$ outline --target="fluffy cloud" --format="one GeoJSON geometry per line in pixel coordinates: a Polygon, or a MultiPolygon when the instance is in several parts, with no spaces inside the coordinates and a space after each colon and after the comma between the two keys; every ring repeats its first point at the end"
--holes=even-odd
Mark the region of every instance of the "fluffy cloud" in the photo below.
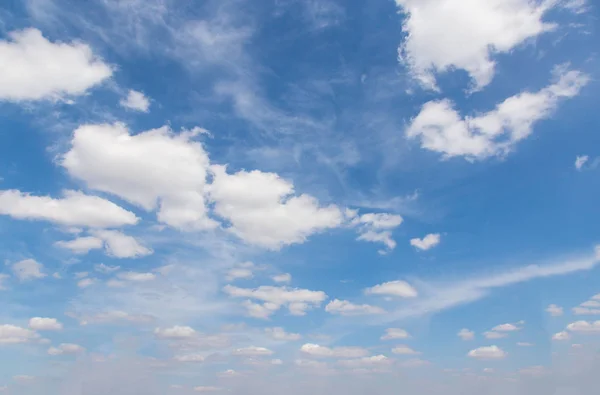
{"type": "Polygon", "coordinates": [[[192,328],[188,326],[174,326],[174,327],[162,329],[157,327],[154,332],[157,337],[165,339],[188,339],[193,337],[197,335],[197,332],[192,328]]]}
{"type": "Polygon", "coordinates": [[[325,311],[332,314],[336,314],[345,316],[369,315],[374,314],[384,314],[385,310],[379,307],[366,304],[354,304],[348,301],[336,299],[326,304],[325,311]]]}
{"type": "Polygon", "coordinates": [[[469,351],[468,356],[473,358],[480,359],[502,359],[506,357],[507,353],[498,347],[494,345],[490,346],[480,347],[479,348],[469,351]]]}
{"type": "Polygon", "coordinates": [[[554,304],[552,304],[548,306],[545,311],[549,313],[552,316],[559,316],[563,315],[563,308],[554,304]]]}
{"type": "Polygon", "coordinates": [[[564,331],[560,332],[559,332],[553,335],[552,338],[553,340],[562,341],[569,340],[570,338],[570,336],[568,332],[564,331]]]}
{"type": "Polygon", "coordinates": [[[393,354],[404,355],[416,355],[420,354],[420,352],[416,351],[409,347],[405,345],[400,345],[392,349],[393,354]]]}
{"type": "MultiPolygon", "coordinates": [[[[347,212],[347,216],[351,217],[350,225],[358,228],[360,234],[357,240],[382,243],[386,246],[388,251],[394,250],[397,244],[392,238],[392,230],[402,224],[403,220],[402,216],[385,213],[369,213],[358,216],[355,211],[349,210],[347,212]]],[[[379,253],[383,254],[388,252],[382,249],[379,253]]]]}
{"type": "Polygon", "coordinates": [[[316,344],[306,343],[299,349],[304,353],[312,356],[319,357],[344,358],[357,358],[366,357],[368,354],[368,350],[358,347],[341,347],[331,348],[323,346],[316,344]]]}
{"type": "Polygon", "coordinates": [[[466,341],[469,340],[473,340],[475,336],[475,333],[472,331],[465,328],[462,328],[457,334],[457,336],[466,341]]]}
{"type": "Polygon", "coordinates": [[[119,102],[122,107],[135,111],[145,112],[149,112],[150,103],[149,99],[145,96],[143,92],[133,90],[129,90],[127,97],[123,99],[119,102]]]}
{"type": "Polygon", "coordinates": [[[416,290],[411,285],[404,281],[398,281],[400,280],[383,283],[366,289],[365,292],[366,294],[379,295],[388,295],[401,297],[406,298],[415,298],[418,294],[416,290]]]}
{"type": "Polygon", "coordinates": [[[263,347],[250,346],[250,347],[236,349],[232,351],[232,355],[239,356],[265,356],[272,355],[273,351],[263,347]]]}
{"type": "Polygon", "coordinates": [[[448,99],[428,102],[422,108],[420,112],[411,122],[406,132],[406,136],[411,139],[419,138],[422,148],[441,153],[446,157],[462,156],[471,159],[484,159],[492,156],[503,155],[512,150],[517,143],[529,136],[535,123],[550,116],[556,108],[561,98],[569,98],[577,95],[582,87],[588,83],[589,77],[577,71],[566,71],[559,68],[556,72],[558,78],[556,82],[535,93],[523,92],[507,99],[488,112],[463,118],[454,108],[454,104],[448,99]]]}
{"type": "Polygon", "coordinates": [[[136,224],[139,220],[132,212],[128,211],[105,199],[99,197],[86,195],[81,192],[73,191],[65,191],[62,198],[57,199],[46,196],[35,196],[15,190],[0,191],[0,214],[7,215],[17,219],[28,220],[43,220],[66,226],[81,226],[102,228],[107,227],[117,227],[136,224]]]}
{"type": "Polygon", "coordinates": [[[567,325],[567,330],[578,333],[600,333],[600,320],[595,322],[579,321],[567,325]]]}
{"type": "Polygon", "coordinates": [[[406,330],[398,328],[388,328],[385,335],[381,336],[381,340],[403,339],[406,339],[410,337],[410,336],[406,330]]]}
{"type": "Polygon", "coordinates": [[[492,327],[492,331],[503,332],[509,332],[521,330],[522,328],[510,323],[508,323],[504,324],[498,325],[493,328],[492,327]]]}
{"type": "Polygon", "coordinates": [[[0,345],[5,344],[17,344],[28,343],[38,341],[40,337],[37,333],[32,330],[12,325],[0,325],[0,345]]]}
{"type": "Polygon", "coordinates": [[[76,254],[86,254],[90,251],[94,249],[101,249],[104,244],[103,240],[99,238],[91,236],[87,236],[81,237],[68,241],[60,241],[55,243],[55,245],[61,248],[69,249],[76,254]]]}
{"type": "Polygon", "coordinates": [[[586,162],[587,163],[589,159],[589,156],[585,155],[581,156],[577,156],[575,162],[575,167],[578,171],[582,169],[586,162]]]}
{"type": "Polygon", "coordinates": [[[63,329],[63,324],[58,321],[57,319],[53,318],[34,317],[29,320],[29,328],[39,331],[55,331],[63,329]]]}
{"type": "Polygon", "coordinates": [[[132,135],[124,124],[83,125],[75,130],[71,143],[71,149],[62,157],[62,164],[72,176],[84,181],[90,188],[113,194],[148,211],[158,209],[157,217],[160,222],[178,228],[204,229],[213,227],[217,224],[207,216],[204,195],[204,190],[209,159],[201,144],[193,141],[193,137],[201,132],[197,129],[177,134],[167,127],[147,131],[132,135]]]}
{"type": "Polygon", "coordinates": [[[26,281],[36,279],[44,278],[47,275],[42,272],[44,266],[33,259],[26,259],[15,263],[12,266],[12,270],[16,277],[22,281],[26,281]]]}
{"type": "Polygon", "coordinates": [[[403,30],[408,36],[399,48],[399,59],[411,69],[413,74],[425,87],[436,89],[436,73],[456,69],[463,69],[471,76],[475,89],[481,89],[492,80],[495,68],[494,55],[500,53],[507,53],[526,41],[555,28],[555,25],[544,22],[543,17],[553,5],[558,5],[563,2],[534,2],[526,0],[396,0],[397,5],[407,14],[403,24],[403,30]]]}
{"type": "Polygon", "coordinates": [[[67,343],[63,343],[56,347],[52,347],[47,350],[47,354],[55,356],[60,355],[75,354],[79,354],[85,351],[85,348],[81,346],[76,344],[67,343]]]}
{"type": "Polygon", "coordinates": [[[69,43],[51,42],[45,38],[38,29],[26,29],[9,33],[9,40],[0,41],[0,70],[0,99],[15,101],[49,99],[57,99],[65,96],[82,95],[90,88],[109,78],[112,74],[112,69],[93,54],[89,46],[82,43],[69,43]]]}
{"type": "Polygon", "coordinates": [[[252,269],[256,266],[251,262],[244,262],[238,267],[230,269],[227,273],[227,279],[230,281],[237,279],[248,279],[253,277],[253,271],[252,269]]]}
{"type": "Polygon", "coordinates": [[[287,306],[290,312],[294,315],[304,315],[307,309],[314,307],[318,307],[328,297],[323,291],[313,291],[305,289],[290,288],[286,287],[262,286],[255,289],[248,289],[240,288],[230,285],[224,287],[224,292],[233,297],[242,297],[259,300],[265,302],[262,306],[254,303],[245,303],[251,316],[262,318],[268,317],[283,306],[287,306]]]}
{"type": "Polygon", "coordinates": [[[278,283],[287,283],[291,282],[292,276],[288,273],[284,273],[286,274],[282,274],[271,276],[272,280],[278,283]]]}
{"type": "Polygon", "coordinates": [[[96,230],[91,233],[96,237],[97,237],[103,240],[105,244],[105,250],[108,256],[119,258],[137,258],[149,255],[153,253],[153,251],[138,242],[134,237],[126,235],[120,231],[110,230],[96,230]]]}
{"type": "Polygon", "coordinates": [[[283,328],[279,327],[275,327],[273,328],[265,328],[265,333],[271,338],[275,340],[284,341],[295,341],[300,339],[303,337],[299,334],[295,333],[290,333],[286,332],[283,328]]]}
{"type": "Polygon", "coordinates": [[[491,331],[487,331],[483,333],[483,334],[486,339],[497,339],[504,338],[508,336],[508,334],[506,333],[491,331]]]}
{"type": "Polygon", "coordinates": [[[342,223],[343,217],[339,208],[333,205],[321,208],[316,198],[305,194],[298,196],[294,195],[294,185],[275,174],[256,171],[242,171],[232,174],[227,174],[225,166],[215,166],[210,167],[214,177],[212,184],[208,187],[210,199],[215,203],[215,213],[231,223],[230,231],[248,243],[275,250],[289,244],[302,243],[312,234],[336,227],[342,223]]]}
{"type": "Polygon", "coordinates": [[[418,238],[414,238],[410,240],[410,245],[420,250],[428,250],[436,246],[440,243],[440,234],[427,234],[424,238],[420,239],[418,238]]]}

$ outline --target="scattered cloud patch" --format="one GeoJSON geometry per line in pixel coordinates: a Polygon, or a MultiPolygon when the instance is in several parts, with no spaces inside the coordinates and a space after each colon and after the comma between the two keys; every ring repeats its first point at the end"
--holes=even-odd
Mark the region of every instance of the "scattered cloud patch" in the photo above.
{"type": "Polygon", "coordinates": [[[498,359],[502,359],[506,357],[507,353],[498,347],[496,345],[480,347],[476,349],[469,351],[468,356],[472,358],[479,359],[491,359],[489,360],[498,359]]]}
{"type": "Polygon", "coordinates": [[[385,330],[385,335],[381,336],[381,340],[405,339],[410,338],[409,334],[406,330],[398,328],[389,328],[385,330]]]}
{"type": "Polygon", "coordinates": [[[341,347],[331,348],[310,343],[307,343],[301,346],[300,351],[308,355],[316,357],[341,358],[357,358],[366,357],[368,354],[368,350],[360,347],[341,347]]]}
{"type": "Polygon", "coordinates": [[[473,340],[475,337],[475,333],[472,331],[465,328],[462,328],[457,334],[458,337],[465,341],[469,340],[473,340]]]}
{"type": "Polygon", "coordinates": [[[44,266],[40,263],[33,259],[27,259],[14,263],[11,268],[14,274],[19,280],[23,281],[27,281],[44,278],[46,275],[43,271],[44,266]]]}
{"type": "Polygon", "coordinates": [[[554,304],[552,304],[548,306],[545,311],[549,313],[550,315],[555,317],[564,315],[563,314],[563,308],[554,304]]]}
{"type": "Polygon", "coordinates": [[[588,162],[590,156],[584,155],[581,156],[577,156],[575,162],[575,167],[578,171],[582,170],[583,166],[588,162]]]}
{"type": "Polygon", "coordinates": [[[376,285],[372,287],[365,290],[366,295],[378,295],[395,296],[405,298],[414,298],[418,296],[417,290],[405,281],[397,280],[376,285]]]}
{"type": "Polygon", "coordinates": [[[41,331],[58,331],[63,329],[63,324],[58,321],[58,320],[54,318],[34,317],[29,320],[29,326],[32,330],[41,331]]]}
{"type": "Polygon", "coordinates": [[[325,311],[331,314],[346,316],[370,315],[377,314],[384,314],[385,310],[379,307],[366,304],[354,304],[346,300],[335,299],[328,303],[325,308],[325,311]]]}
{"type": "Polygon", "coordinates": [[[415,238],[411,239],[410,242],[411,246],[413,246],[418,249],[424,251],[428,250],[436,246],[440,243],[440,234],[427,234],[423,239],[415,238]]]}
{"type": "Polygon", "coordinates": [[[143,92],[133,90],[129,90],[126,98],[122,99],[119,103],[124,108],[135,111],[143,112],[148,113],[150,106],[150,100],[145,96],[143,92]]]}

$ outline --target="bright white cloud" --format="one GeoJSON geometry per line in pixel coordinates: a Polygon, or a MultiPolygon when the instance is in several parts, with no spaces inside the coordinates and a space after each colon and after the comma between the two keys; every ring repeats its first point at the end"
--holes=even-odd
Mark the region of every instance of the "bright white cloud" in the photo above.
{"type": "Polygon", "coordinates": [[[207,216],[204,194],[209,159],[202,145],[191,138],[201,133],[199,128],[177,134],[167,127],[142,132],[134,135],[122,124],[83,125],[75,130],[71,144],[71,149],[62,157],[62,164],[71,175],[86,182],[90,188],[113,194],[148,211],[158,210],[157,217],[160,222],[180,229],[203,229],[215,227],[216,223],[207,216]]]}
{"type": "MultiPolygon", "coordinates": [[[[370,230],[358,235],[360,236],[356,239],[360,241],[376,242],[384,244],[388,250],[393,250],[398,245],[392,238],[392,233],[389,231],[378,232],[370,230]]],[[[380,253],[386,253],[383,249],[380,253]]]]}
{"type": "Polygon", "coordinates": [[[279,327],[275,327],[273,328],[265,328],[265,333],[271,338],[275,340],[284,341],[295,341],[300,339],[303,337],[299,334],[295,333],[290,333],[286,332],[283,328],[279,327]]]}
{"type": "Polygon", "coordinates": [[[40,337],[37,333],[30,329],[22,328],[17,326],[4,324],[5,325],[0,325],[0,345],[5,344],[20,344],[34,342],[38,341],[40,337]]]}
{"type": "Polygon", "coordinates": [[[464,69],[471,77],[475,89],[482,89],[493,79],[495,68],[494,54],[508,53],[523,43],[555,28],[554,24],[544,22],[544,15],[554,6],[559,6],[562,2],[551,1],[535,2],[525,0],[396,0],[396,4],[407,14],[403,24],[403,31],[407,34],[407,38],[399,47],[399,59],[410,68],[414,76],[424,86],[431,89],[436,89],[436,74],[454,69],[464,69]]]}
{"type": "Polygon", "coordinates": [[[398,345],[392,349],[393,354],[404,355],[418,355],[421,353],[419,352],[414,350],[408,346],[404,345],[398,345]]]}
{"type": "Polygon", "coordinates": [[[406,330],[398,328],[389,328],[385,330],[386,334],[380,337],[381,340],[405,339],[410,338],[409,334],[406,330]]]}
{"type": "Polygon", "coordinates": [[[32,330],[43,331],[57,331],[63,329],[63,324],[58,321],[58,320],[54,318],[34,317],[29,320],[29,326],[32,330]]]}
{"type": "Polygon", "coordinates": [[[112,257],[119,258],[137,258],[149,255],[153,253],[151,249],[144,246],[133,237],[125,234],[119,231],[111,230],[95,230],[91,233],[104,241],[106,254],[112,257]]]}
{"type": "Polygon", "coordinates": [[[589,158],[589,156],[585,155],[581,156],[577,156],[575,162],[575,167],[578,171],[581,170],[584,165],[588,162],[589,158]]]}
{"type": "Polygon", "coordinates": [[[15,190],[0,191],[0,214],[11,216],[16,219],[27,220],[43,220],[66,226],[81,226],[102,228],[107,227],[119,227],[125,225],[135,225],[139,219],[132,213],[105,199],[95,196],[91,196],[75,191],[65,191],[62,198],[57,199],[46,196],[35,196],[15,190]]]}
{"type": "Polygon", "coordinates": [[[462,328],[457,334],[458,337],[465,341],[469,340],[473,340],[475,336],[475,333],[472,331],[465,328],[462,328]]]}
{"type": "Polygon", "coordinates": [[[480,359],[502,359],[506,357],[507,353],[498,347],[494,345],[490,346],[480,347],[479,348],[469,351],[468,356],[473,358],[480,359]]]}
{"type": "Polygon", "coordinates": [[[73,240],[67,241],[59,241],[54,244],[61,248],[69,249],[76,254],[86,254],[90,251],[94,249],[101,249],[104,244],[103,240],[97,237],[90,236],[80,237],[73,240]]]}
{"type": "Polygon", "coordinates": [[[175,327],[160,329],[162,328],[156,328],[154,332],[157,337],[167,339],[188,339],[193,337],[197,335],[197,332],[192,328],[188,326],[173,326],[175,327]]]}
{"type": "Polygon", "coordinates": [[[368,354],[368,350],[360,347],[341,347],[331,348],[323,346],[316,344],[306,343],[299,349],[304,353],[316,357],[346,358],[357,358],[366,357],[368,354]]]}
{"type": "Polygon", "coordinates": [[[212,184],[208,187],[210,199],[215,203],[215,213],[231,222],[230,231],[248,243],[276,250],[286,245],[304,242],[310,235],[341,225],[344,216],[336,205],[321,207],[315,198],[306,194],[295,196],[293,184],[281,178],[277,174],[258,171],[242,171],[228,175],[225,166],[210,166],[214,177],[212,184]]]}
{"type": "Polygon", "coordinates": [[[563,308],[554,304],[552,304],[548,306],[545,311],[549,313],[552,316],[559,316],[563,315],[563,308]]]}
{"type": "Polygon", "coordinates": [[[304,315],[307,309],[314,307],[318,307],[328,297],[323,291],[314,291],[303,289],[285,287],[261,286],[255,289],[251,289],[239,288],[231,285],[227,285],[223,288],[224,292],[233,297],[241,297],[259,300],[265,302],[262,306],[251,302],[246,304],[249,310],[250,315],[261,318],[265,318],[281,308],[281,306],[286,306],[293,315],[304,315]]]}
{"type": "Polygon", "coordinates": [[[402,216],[386,213],[369,213],[358,216],[354,210],[347,210],[346,215],[352,218],[350,221],[351,226],[357,227],[360,234],[356,240],[382,243],[387,247],[387,251],[381,249],[380,253],[384,254],[394,249],[397,244],[393,239],[391,230],[401,225],[403,221],[402,216]]]}
{"type": "Polygon", "coordinates": [[[556,333],[552,336],[552,340],[563,341],[568,340],[570,339],[570,335],[568,332],[564,331],[556,333]]]}
{"type": "Polygon", "coordinates": [[[272,355],[273,351],[263,347],[249,346],[251,347],[239,348],[232,351],[232,355],[239,356],[265,356],[272,355]]]}
{"type": "Polygon", "coordinates": [[[119,102],[122,107],[135,111],[144,112],[148,112],[150,105],[150,100],[145,96],[143,92],[133,90],[129,90],[127,97],[123,99],[119,102]]]}
{"type": "Polygon", "coordinates": [[[288,273],[283,274],[275,275],[271,277],[274,282],[279,283],[290,283],[292,278],[292,276],[288,273]]]}
{"type": "Polygon", "coordinates": [[[385,295],[396,296],[404,298],[414,298],[418,296],[416,289],[406,282],[404,281],[397,280],[376,285],[372,287],[365,290],[365,293],[369,295],[385,295]]]}
{"type": "Polygon", "coordinates": [[[154,273],[134,272],[122,272],[117,274],[117,278],[121,279],[122,280],[134,282],[147,282],[156,279],[156,275],[154,273]]]}
{"type": "Polygon", "coordinates": [[[511,332],[520,330],[523,329],[511,323],[508,323],[504,324],[498,325],[493,328],[492,327],[492,331],[501,332],[511,332]]]}
{"type": "Polygon", "coordinates": [[[440,243],[440,234],[427,234],[424,238],[420,239],[418,238],[414,238],[410,240],[410,245],[420,250],[428,250],[436,246],[440,243]]]}
{"type": "Polygon", "coordinates": [[[325,308],[325,311],[331,314],[346,316],[370,315],[375,314],[384,314],[385,310],[379,307],[366,304],[354,304],[346,300],[335,299],[328,303],[325,308]]]}
{"type": "Polygon", "coordinates": [[[567,325],[567,330],[577,333],[600,333],[600,320],[592,322],[582,321],[578,321],[567,325]]]}
{"type": "Polygon", "coordinates": [[[26,259],[15,263],[12,266],[12,270],[14,274],[19,280],[23,281],[27,281],[36,279],[40,279],[46,277],[46,274],[43,273],[43,265],[39,263],[33,259],[26,259]]]}
{"type": "Polygon", "coordinates": [[[85,350],[85,348],[79,345],[70,343],[63,343],[56,347],[52,347],[47,350],[47,354],[55,356],[60,355],[70,355],[83,353],[85,350]]]}
{"type": "Polygon", "coordinates": [[[45,38],[39,30],[30,28],[9,33],[9,40],[0,40],[0,95],[0,99],[14,101],[50,99],[58,99],[68,96],[82,95],[89,89],[107,79],[112,75],[112,68],[95,56],[89,46],[80,42],[70,43],[52,42],[45,38]]]}
{"type": "Polygon", "coordinates": [[[411,139],[419,138],[422,148],[441,153],[446,157],[464,156],[468,159],[480,160],[493,156],[505,155],[513,149],[517,143],[531,135],[535,123],[550,116],[557,109],[560,99],[574,97],[589,80],[589,76],[577,71],[566,71],[560,68],[555,72],[558,78],[556,82],[536,92],[522,92],[505,100],[489,112],[463,118],[455,109],[453,103],[447,99],[429,102],[424,105],[419,113],[411,122],[406,132],[406,136],[411,139]]]}

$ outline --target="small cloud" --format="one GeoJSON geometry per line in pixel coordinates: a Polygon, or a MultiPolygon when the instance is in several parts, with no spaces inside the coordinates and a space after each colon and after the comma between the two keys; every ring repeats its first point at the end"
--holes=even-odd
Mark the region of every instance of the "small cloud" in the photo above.
{"type": "Polygon", "coordinates": [[[498,347],[494,345],[491,346],[481,347],[470,351],[467,355],[470,357],[478,359],[502,359],[506,357],[507,353],[498,347]]]}
{"type": "Polygon", "coordinates": [[[149,99],[141,92],[133,90],[129,90],[127,97],[121,100],[120,103],[121,106],[127,109],[142,112],[149,112],[150,103],[149,99]]]}
{"type": "Polygon", "coordinates": [[[440,234],[427,234],[423,239],[415,238],[411,239],[410,242],[411,245],[420,250],[425,251],[430,249],[436,246],[440,243],[440,234]]]}
{"type": "Polygon", "coordinates": [[[33,259],[26,259],[16,263],[12,265],[12,270],[15,275],[19,280],[23,281],[27,281],[37,279],[41,279],[47,276],[42,271],[44,266],[33,259]]]}
{"type": "Polygon", "coordinates": [[[584,165],[588,162],[590,156],[584,155],[581,156],[577,156],[575,162],[575,166],[576,170],[580,171],[584,165]]]}
{"type": "Polygon", "coordinates": [[[559,316],[563,315],[563,308],[554,304],[550,304],[546,309],[545,311],[549,313],[552,316],[559,316]]]}
{"type": "Polygon", "coordinates": [[[564,331],[556,333],[552,336],[552,340],[562,341],[569,340],[570,338],[570,336],[568,332],[564,331]]]}
{"type": "Polygon", "coordinates": [[[457,336],[466,341],[469,340],[473,340],[475,336],[475,333],[472,331],[465,328],[462,328],[457,334],[457,336]]]}
{"type": "Polygon", "coordinates": [[[279,283],[287,283],[291,282],[292,277],[291,274],[287,273],[283,274],[275,275],[271,277],[274,282],[279,283]]]}
{"type": "Polygon", "coordinates": [[[53,318],[34,317],[29,320],[29,328],[40,331],[57,331],[63,329],[63,324],[58,321],[57,319],[53,318]]]}
{"type": "Polygon", "coordinates": [[[404,330],[399,328],[388,328],[385,335],[381,336],[381,340],[405,339],[409,338],[410,336],[407,331],[404,330]]]}

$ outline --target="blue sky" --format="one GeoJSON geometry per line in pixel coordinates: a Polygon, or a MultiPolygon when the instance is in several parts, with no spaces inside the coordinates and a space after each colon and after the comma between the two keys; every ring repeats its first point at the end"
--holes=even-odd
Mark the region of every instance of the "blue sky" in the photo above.
{"type": "Polygon", "coordinates": [[[600,305],[597,237],[598,155],[598,5],[589,0],[398,0],[350,1],[318,0],[212,1],[138,0],[7,0],[0,8],[0,235],[0,393],[53,395],[239,393],[368,393],[495,394],[588,394],[596,385],[600,305]]]}

